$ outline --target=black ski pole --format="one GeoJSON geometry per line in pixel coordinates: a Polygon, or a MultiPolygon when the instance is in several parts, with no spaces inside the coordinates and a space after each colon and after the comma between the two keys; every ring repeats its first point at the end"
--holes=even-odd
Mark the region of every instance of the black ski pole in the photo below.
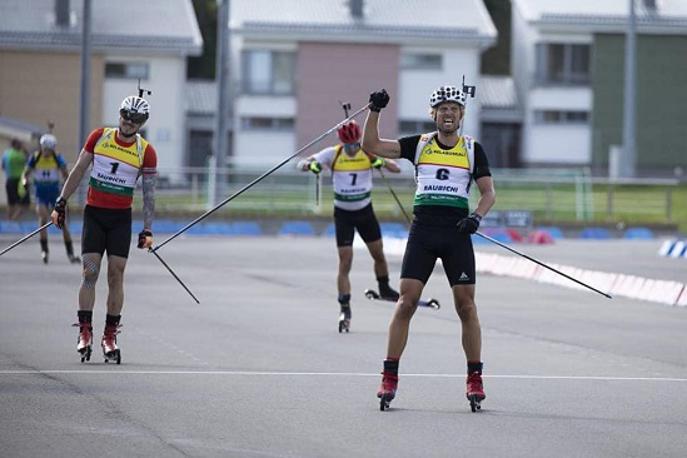
{"type": "Polygon", "coordinates": [[[53,224],[51,220],[49,222],[43,225],[37,229],[15,242],[11,245],[7,247],[1,252],[0,251],[0,256],[4,254],[19,245],[38,233],[43,230],[47,228],[53,224]]]}
{"type": "Polygon", "coordinates": [[[328,135],[369,107],[368,103],[350,116],[326,131],[302,147],[273,167],[221,202],[217,205],[189,223],[181,229],[172,235],[155,247],[150,250],[154,252],[159,249],[220,208],[225,205],[262,180],[283,166],[302,152],[320,141],[328,135]]]}
{"type": "Polygon", "coordinates": [[[532,257],[518,251],[501,242],[478,231],[477,230],[476,234],[489,241],[501,247],[535,263],[560,275],[576,283],[602,295],[612,300],[612,296],[599,290],[560,271],[532,257]]]}
{"type": "Polygon", "coordinates": [[[157,257],[157,258],[162,264],[179,283],[194,300],[198,304],[200,303],[198,299],[175,273],[169,266],[160,256],[160,255],[153,250],[148,250],[153,254],[157,257]]]}
{"type": "Polygon", "coordinates": [[[392,195],[405,218],[408,224],[411,225],[411,219],[407,213],[389,182],[386,177],[381,168],[378,170],[384,181],[388,189],[392,195]]]}

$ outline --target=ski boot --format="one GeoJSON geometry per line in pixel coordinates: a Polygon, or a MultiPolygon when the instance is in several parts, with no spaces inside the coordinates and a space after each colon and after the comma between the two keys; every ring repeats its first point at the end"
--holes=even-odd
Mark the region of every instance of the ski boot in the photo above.
{"type": "Polygon", "coordinates": [[[104,361],[105,363],[114,362],[119,365],[121,362],[121,357],[120,350],[117,345],[116,335],[119,334],[119,325],[106,325],[105,327],[104,334],[101,341],[101,346],[103,351],[104,361]]]}
{"type": "Polygon", "coordinates": [[[350,305],[345,306],[341,304],[341,311],[340,311],[338,327],[339,333],[346,332],[346,333],[350,332],[350,324],[352,315],[350,305]]]}
{"type": "Polygon", "coordinates": [[[49,258],[49,254],[48,241],[46,240],[40,240],[41,252],[41,257],[44,264],[48,264],[49,258]]]}
{"type": "Polygon", "coordinates": [[[64,242],[67,255],[67,256],[71,264],[81,263],[81,261],[80,257],[74,255],[73,244],[71,240],[64,242]]]}
{"type": "Polygon", "coordinates": [[[394,399],[397,390],[398,380],[398,375],[390,372],[382,372],[383,378],[380,387],[378,391],[377,396],[380,400],[380,411],[384,411],[389,408],[390,402],[394,399]]]}
{"type": "Polygon", "coordinates": [[[84,322],[73,324],[79,327],[79,334],[77,344],[77,351],[81,356],[81,363],[84,363],[86,361],[90,361],[92,350],[92,326],[90,322],[84,322]]]}
{"type": "Polygon", "coordinates": [[[467,376],[466,389],[466,396],[470,404],[471,410],[473,413],[481,409],[481,403],[486,397],[483,388],[483,384],[481,374],[478,372],[473,372],[467,376]]]}
{"type": "Polygon", "coordinates": [[[387,286],[385,287],[380,287],[379,292],[381,298],[385,300],[394,302],[398,300],[400,296],[398,292],[391,288],[387,286]]]}

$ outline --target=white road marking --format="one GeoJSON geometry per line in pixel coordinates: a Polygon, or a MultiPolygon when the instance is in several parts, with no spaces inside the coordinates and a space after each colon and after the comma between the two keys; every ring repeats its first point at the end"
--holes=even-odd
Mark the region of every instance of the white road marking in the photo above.
{"type": "MultiPolygon", "coordinates": [[[[260,371],[241,371],[203,370],[199,371],[189,370],[122,370],[117,367],[110,370],[91,369],[69,370],[0,370],[0,376],[5,375],[106,375],[202,375],[225,376],[253,376],[286,377],[330,376],[343,377],[379,377],[380,373],[338,372],[282,372],[260,371]]],[[[489,379],[555,380],[604,381],[637,381],[660,382],[687,382],[687,378],[671,377],[630,377],[608,376],[523,375],[507,374],[484,374],[482,378],[489,379]]],[[[452,374],[402,373],[400,377],[463,379],[465,375],[452,374]]]]}

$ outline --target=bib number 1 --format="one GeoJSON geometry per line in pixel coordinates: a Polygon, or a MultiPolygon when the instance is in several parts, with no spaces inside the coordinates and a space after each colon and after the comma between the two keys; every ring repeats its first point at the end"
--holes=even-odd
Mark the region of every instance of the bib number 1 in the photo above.
{"type": "Polygon", "coordinates": [[[110,173],[111,174],[116,174],[117,170],[119,166],[119,162],[111,162],[112,167],[110,173]]]}

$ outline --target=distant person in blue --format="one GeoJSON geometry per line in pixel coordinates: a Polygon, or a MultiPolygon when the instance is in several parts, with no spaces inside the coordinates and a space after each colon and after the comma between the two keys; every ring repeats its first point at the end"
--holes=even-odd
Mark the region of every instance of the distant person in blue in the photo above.
{"type": "MultiPolygon", "coordinates": [[[[61,155],[56,152],[57,140],[53,134],[45,134],[39,139],[40,149],[33,154],[27,164],[23,174],[23,185],[27,187],[29,179],[32,179],[35,191],[36,209],[40,227],[49,221],[49,216],[53,209],[60,192],[60,174],[64,180],[68,175],[67,164],[61,155]]],[[[74,255],[72,239],[68,228],[65,224],[62,230],[67,255],[71,263],[81,263],[80,258],[74,255]]],[[[41,255],[43,262],[47,264],[49,256],[48,239],[48,232],[45,228],[40,234],[41,255]]]]}
{"type": "Polygon", "coordinates": [[[27,161],[26,152],[20,140],[15,138],[11,140],[10,148],[4,151],[2,158],[2,168],[6,177],[5,185],[7,198],[7,216],[9,220],[17,220],[30,204],[30,199],[25,187],[21,183],[22,175],[27,161]]]}

